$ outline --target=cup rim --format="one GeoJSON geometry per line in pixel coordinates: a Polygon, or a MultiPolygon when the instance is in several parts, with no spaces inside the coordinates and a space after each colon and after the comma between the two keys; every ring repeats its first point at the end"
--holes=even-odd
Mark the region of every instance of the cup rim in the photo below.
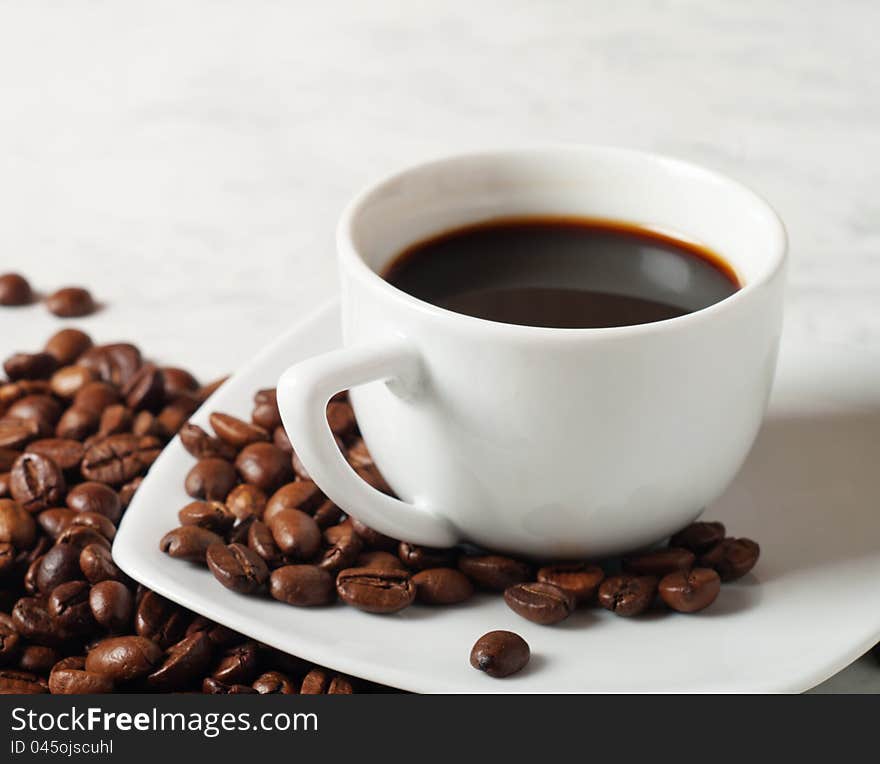
{"type": "Polygon", "coordinates": [[[722,173],[682,159],[654,152],[606,145],[565,144],[537,144],[504,148],[452,153],[408,165],[371,183],[360,191],[344,208],[336,229],[337,252],[340,264],[352,268],[352,273],[372,287],[381,290],[388,298],[428,316],[454,323],[464,330],[471,329],[524,338],[575,338],[649,334],[654,332],[685,328],[718,314],[734,309],[754,292],[772,280],[786,266],[788,255],[788,235],[781,217],[767,199],[750,187],[722,173]],[[622,157],[639,158],[668,165],[693,175],[699,175],[731,187],[748,197],[764,212],[767,219],[773,259],[762,273],[743,284],[736,292],[706,307],[675,317],[647,323],[620,326],[575,328],[533,326],[500,322],[459,313],[433,304],[411,295],[385,280],[368,265],[355,245],[352,233],[358,214],[376,192],[415,171],[427,169],[453,161],[472,159],[498,159],[520,154],[563,153],[567,152],[616,154],[622,157]]]}

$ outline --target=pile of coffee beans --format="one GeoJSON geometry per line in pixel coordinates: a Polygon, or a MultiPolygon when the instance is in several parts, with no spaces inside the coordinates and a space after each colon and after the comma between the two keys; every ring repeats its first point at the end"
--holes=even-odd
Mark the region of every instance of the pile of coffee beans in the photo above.
{"type": "MultiPolygon", "coordinates": [[[[668,547],[601,562],[563,562],[540,566],[504,555],[422,547],[391,538],[342,513],[311,480],[282,427],[274,389],[256,391],[250,422],[220,411],[210,414],[211,433],[189,422],[179,430],[184,447],[197,459],[183,486],[192,500],[178,511],[179,524],[160,540],[160,548],[171,557],[206,566],[222,585],[239,593],[270,597],[287,604],[302,607],[326,606],[338,601],[370,613],[391,614],[415,604],[430,606],[454,605],[470,598],[478,590],[501,593],[510,609],[531,622],[548,625],[562,622],[578,608],[599,606],[625,618],[660,609],[690,614],[710,606],[719,595],[722,581],[732,581],[751,571],[759,556],[759,546],[749,539],[728,537],[720,522],[696,522],[673,536],[668,547]]],[[[369,456],[345,392],[329,402],[326,417],[340,449],[353,469],[377,490],[392,493],[369,456]]],[[[471,664],[493,676],[505,676],[525,665],[530,651],[506,632],[490,632],[473,649],[471,664]]]]}
{"type": "MultiPolygon", "coordinates": [[[[158,366],[143,359],[139,348],[126,342],[94,346],[91,337],[76,329],[65,329],[52,336],[41,351],[11,355],[3,365],[7,380],[0,379],[0,693],[102,693],[114,691],[199,691],[217,694],[260,693],[352,693],[354,683],[350,679],[258,643],[172,603],[130,580],[115,564],[110,550],[118,523],[148,469],[166,443],[222,380],[203,386],[185,369],[158,366]]],[[[263,431],[231,422],[225,432],[227,440],[203,438],[204,459],[189,488],[205,498],[206,516],[190,510],[190,537],[185,530],[173,547],[204,563],[208,544],[196,534],[209,534],[211,541],[238,516],[245,518],[263,490],[283,481],[291,469],[289,457],[257,436],[263,431]],[[238,515],[218,512],[212,502],[222,495],[238,515]],[[233,460],[250,482],[231,489],[239,482],[233,460]]],[[[265,562],[237,540],[212,552],[213,563],[232,585],[245,588],[262,581],[265,562]]],[[[0,280],[0,301],[23,299],[27,292],[19,281],[5,277],[0,280]]],[[[311,553],[291,520],[284,553],[311,553]]],[[[280,575],[275,587],[297,602],[297,585],[311,592],[313,587],[280,575]]]]}
{"type": "MultiPolygon", "coordinates": [[[[58,317],[67,318],[87,316],[96,310],[97,306],[90,292],[86,288],[69,286],[61,288],[50,294],[45,299],[45,304],[49,311],[58,317]]],[[[35,299],[35,294],[28,280],[20,274],[15,273],[0,274],[0,306],[17,307],[31,304],[35,299]]]]}

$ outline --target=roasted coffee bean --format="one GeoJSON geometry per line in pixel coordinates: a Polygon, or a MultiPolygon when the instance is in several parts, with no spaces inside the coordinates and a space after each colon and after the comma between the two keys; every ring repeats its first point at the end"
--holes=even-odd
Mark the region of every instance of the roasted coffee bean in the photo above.
{"type": "Polygon", "coordinates": [[[37,437],[40,431],[39,425],[36,420],[30,419],[7,418],[0,418],[0,447],[12,449],[21,449],[30,441],[37,437]]]}
{"type": "Polygon", "coordinates": [[[20,637],[36,644],[51,646],[56,646],[65,640],[67,636],[54,621],[48,611],[46,602],[44,598],[30,597],[22,597],[16,602],[12,612],[12,619],[13,627],[20,637]]]}
{"type": "Polygon", "coordinates": [[[63,695],[98,694],[105,694],[113,692],[114,686],[112,677],[90,671],[66,668],[53,671],[50,675],[48,681],[49,690],[52,694],[63,695]]]}
{"type": "Polygon", "coordinates": [[[77,512],[91,512],[103,515],[115,523],[121,518],[121,502],[117,492],[105,484],[94,481],[88,481],[73,487],[68,493],[66,499],[67,506],[77,512]]]}
{"type": "Polygon", "coordinates": [[[82,474],[87,480],[102,482],[115,486],[121,485],[146,471],[161,452],[161,443],[156,439],[148,436],[142,437],[124,434],[110,436],[87,449],[82,462],[82,474]]]}
{"type": "Polygon", "coordinates": [[[163,432],[169,437],[176,435],[189,418],[197,409],[200,404],[196,401],[184,396],[180,396],[167,405],[162,408],[157,417],[158,423],[163,432]]]}
{"type": "Polygon", "coordinates": [[[327,406],[326,414],[329,426],[334,435],[343,437],[351,432],[355,426],[355,417],[351,406],[346,402],[335,402],[331,401],[327,406]]]}
{"type": "Polygon", "coordinates": [[[40,454],[26,453],[20,456],[13,465],[10,475],[10,491],[13,498],[29,512],[34,513],[58,504],[63,500],[66,490],[66,483],[61,469],[49,458],[40,454]]]}
{"type": "Polygon", "coordinates": [[[270,593],[273,598],[291,605],[300,606],[317,606],[330,604],[335,600],[336,594],[334,578],[332,574],[314,565],[286,565],[273,571],[270,578],[270,593]]]}
{"type": "Polygon", "coordinates": [[[407,570],[398,557],[392,553],[381,550],[373,550],[371,551],[365,551],[358,555],[356,562],[356,567],[361,567],[386,570],[407,570]]]}
{"type": "Polygon", "coordinates": [[[45,554],[36,570],[36,584],[39,591],[45,594],[49,593],[57,586],[68,581],[78,579],[81,574],[79,563],[80,549],[69,544],[56,544],[45,554]]]}
{"type": "Polygon", "coordinates": [[[97,623],[111,633],[122,633],[130,628],[134,609],[134,601],[130,590],[121,582],[114,580],[102,580],[91,587],[88,600],[93,618],[97,623]]]}
{"type": "Polygon", "coordinates": [[[27,549],[31,547],[36,538],[37,527],[33,517],[16,501],[9,499],[0,499],[0,542],[9,543],[19,549],[27,549]]]}
{"type": "Polygon", "coordinates": [[[362,547],[362,541],[350,526],[342,526],[336,525],[326,529],[323,534],[323,538],[328,547],[324,552],[318,566],[332,573],[336,573],[341,569],[354,566],[362,547]]]}
{"type": "Polygon", "coordinates": [[[278,428],[282,426],[280,414],[277,403],[257,403],[252,412],[252,422],[257,426],[262,428],[273,435],[274,441],[274,431],[278,428]]]}
{"type": "Polygon", "coordinates": [[[84,454],[84,449],[81,443],[75,440],[63,438],[46,438],[33,441],[25,449],[27,453],[36,453],[49,458],[64,472],[77,472],[84,454]]]}
{"type": "Polygon", "coordinates": [[[212,544],[223,543],[223,538],[209,529],[196,525],[183,525],[165,534],[160,541],[160,549],[171,557],[177,559],[182,559],[201,564],[205,564],[207,550],[212,544]]]}
{"type": "Polygon", "coordinates": [[[249,423],[230,415],[219,412],[213,412],[210,416],[210,423],[216,434],[220,439],[238,449],[253,443],[269,440],[269,433],[261,427],[249,423]]]}
{"type": "Polygon", "coordinates": [[[725,526],[720,522],[699,521],[693,523],[672,536],[668,546],[688,549],[697,554],[705,552],[725,538],[725,526]]]}
{"type": "Polygon", "coordinates": [[[82,573],[90,583],[96,584],[106,580],[122,581],[126,577],[113,561],[109,548],[101,544],[97,543],[83,547],[79,556],[79,565],[82,573]]]}
{"type": "Polygon", "coordinates": [[[352,527],[364,542],[366,546],[376,549],[391,552],[396,554],[400,542],[368,526],[356,518],[350,518],[352,527]]]}
{"type": "Polygon", "coordinates": [[[21,640],[15,628],[11,617],[4,613],[0,615],[0,665],[6,665],[13,661],[19,654],[21,647],[21,640]]]}
{"type": "Polygon", "coordinates": [[[531,582],[514,585],[504,591],[504,598],[509,608],[527,620],[544,625],[549,625],[557,623],[568,617],[576,606],[575,598],[569,593],[555,585],[541,582],[531,582]]]}
{"type": "Polygon", "coordinates": [[[11,381],[22,379],[49,379],[59,366],[54,356],[44,352],[36,353],[17,353],[7,358],[4,364],[4,370],[11,381]]]}
{"type": "Polygon", "coordinates": [[[693,566],[696,558],[692,551],[681,548],[669,548],[650,551],[638,555],[623,557],[622,562],[622,569],[626,572],[635,575],[648,575],[660,578],[669,573],[690,570],[693,566]]]}
{"type": "Polygon", "coordinates": [[[306,674],[301,685],[300,693],[306,695],[331,694],[342,694],[351,695],[354,691],[350,679],[341,675],[332,675],[325,669],[315,667],[306,674]]]}
{"type": "Polygon", "coordinates": [[[247,542],[249,530],[251,524],[257,520],[252,516],[240,521],[235,525],[231,531],[227,532],[226,537],[227,543],[239,543],[247,545],[247,542]]]}
{"type": "Polygon", "coordinates": [[[283,509],[297,509],[311,514],[327,499],[314,482],[310,480],[298,480],[287,483],[274,492],[266,503],[263,518],[266,522],[270,522],[275,513],[283,509]]]}
{"type": "Polygon", "coordinates": [[[48,692],[48,684],[45,680],[31,673],[23,671],[19,671],[11,669],[0,669],[0,694],[42,694],[48,692]]]}
{"type": "Polygon", "coordinates": [[[679,612],[688,613],[699,611],[709,606],[718,596],[721,586],[721,580],[717,572],[710,568],[695,568],[688,571],[678,571],[668,574],[661,579],[658,588],[660,596],[667,606],[679,612]]]}
{"type": "Polygon", "coordinates": [[[66,318],[87,316],[95,311],[96,306],[91,294],[87,289],[80,287],[64,287],[46,297],[46,306],[55,316],[66,318]]]}
{"type": "Polygon", "coordinates": [[[53,393],[59,397],[67,400],[73,399],[84,386],[95,380],[95,374],[87,368],[74,365],[70,365],[58,369],[51,378],[50,387],[53,393]]]}
{"type": "Polygon", "coordinates": [[[56,544],[60,545],[62,544],[69,545],[81,550],[90,545],[101,545],[110,548],[110,542],[103,534],[91,527],[83,525],[78,525],[71,522],[59,535],[56,540],[56,544]]]}
{"type": "MultiPolygon", "coordinates": [[[[0,580],[8,574],[12,572],[16,565],[16,551],[14,546],[7,542],[0,542],[0,580]]],[[[9,590],[5,590],[10,594],[9,590]]]]}
{"type": "Polygon", "coordinates": [[[158,412],[164,403],[164,382],[161,370],[153,364],[145,363],[137,370],[123,387],[121,392],[127,406],[133,410],[146,410],[158,412]]]}
{"type": "Polygon", "coordinates": [[[192,468],[185,479],[185,489],[190,496],[197,499],[223,501],[238,481],[236,471],[230,463],[222,459],[210,457],[199,460],[192,468]]]}
{"type": "Polygon", "coordinates": [[[530,648],[523,638],[510,631],[497,630],[486,633],[475,642],[470,654],[470,665],[494,678],[503,678],[518,672],[526,666],[530,658],[530,648]]]}
{"type": "Polygon", "coordinates": [[[532,568],[527,564],[509,557],[490,555],[463,556],[459,558],[458,568],[480,588],[496,591],[503,591],[511,586],[528,581],[532,578],[532,568]]]}
{"type": "Polygon", "coordinates": [[[412,581],[416,588],[416,598],[420,603],[428,605],[452,605],[468,600],[473,594],[474,588],[470,580],[457,569],[448,567],[436,567],[422,570],[412,576],[412,581]]]}
{"type": "Polygon", "coordinates": [[[99,428],[99,416],[96,412],[74,406],[65,411],[56,426],[55,433],[58,438],[77,440],[83,440],[93,434],[99,428]]]}
{"type": "Polygon", "coordinates": [[[206,677],[202,683],[201,690],[203,694],[221,695],[248,694],[256,694],[257,691],[250,686],[237,684],[233,685],[226,684],[211,677],[206,677]]]}
{"type": "Polygon", "coordinates": [[[84,635],[94,631],[96,624],[89,603],[89,596],[90,586],[87,582],[74,580],[62,584],[54,588],[49,596],[47,607],[49,614],[66,633],[73,635],[84,635]]]}
{"type": "Polygon", "coordinates": [[[165,433],[156,416],[152,413],[143,409],[135,415],[132,422],[131,429],[132,434],[139,436],[150,436],[160,438],[165,438],[165,433]]]}
{"type": "Polygon", "coordinates": [[[328,499],[319,506],[315,511],[313,516],[317,524],[322,530],[337,524],[343,516],[342,510],[328,499]]]}
{"type": "Polygon", "coordinates": [[[537,581],[555,585],[570,593],[578,603],[586,603],[594,600],[599,586],[605,578],[604,571],[599,566],[582,563],[560,563],[539,569],[537,576],[537,581]]]}
{"type": "Polygon", "coordinates": [[[234,460],[237,454],[236,449],[218,438],[211,436],[197,425],[190,423],[184,423],[179,430],[180,440],[184,447],[190,454],[198,459],[216,457],[230,461],[234,460]]]}
{"type": "Polygon", "coordinates": [[[142,475],[124,484],[119,490],[119,496],[121,505],[123,510],[128,507],[136,492],[143,480],[142,475]]]}
{"type": "Polygon", "coordinates": [[[98,434],[103,437],[123,433],[127,433],[131,432],[133,421],[132,411],[126,406],[122,404],[114,404],[104,409],[99,420],[99,425],[98,434]]]}
{"type": "Polygon", "coordinates": [[[90,411],[99,416],[110,406],[120,403],[118,389],[113,385],[104,381],[95,381],[84,384],[73,397],[73,408],[90,411]]]}
{"type": "Polygon", "coordinates": [[[245,636],[220,624],[217,624],[201,616],[197,616],[187,629],[187,637],[195,633],[202,632],[206,634],[215,648],[224,649],[246,641],[245,636]]]}
{"type": "Polygon", "coordinates": [[[141,354],[137,347],[129,343],[114,343],[91,348],[81,355],[77,362],[94,370],[103,381],[113,384],[118,388],[123,388],[135,374],[142,364],[141,354]]]}
{"type": "Polygon", "coordinates": [[[198,390],[199,385],[196,379],[190,372],[180,368],[174,367],[162,367],[162,372],[165,397],[170,400],[181,394],[194,393],[198,390]]]}
{"type": "Polygon", "coordinates": [[[149,639],[139,636],[120,636],[102,640],[87,654],[85,670],[109,677],[116,682],[128,682],[150,674],[161,665],[163,654],[159,646],[149,639]]]}
{"type": "Polygon", "coordinates": [[[193,525],[222,534],[228,531],[234,524],[236,517],[227,507],[224,503],[217,501],[193,501],[182,508],[178,513],[178,518],[181,524],[185,526],[193,525]]]}
{"type": "Polygon", "coordinates": [[[150,639],[164,649],[179,641],[184,637],[187,628],[193,617],[191,612],[152,591],[147,591],[141,599],[136,609],[135,620],[135,630],[138,635],[150,639]]]}
{"type": "Polygon", "coordinates": [[[37,573],[42,562],[44,555],[43,553],[33,558],[29,563],[26,559],[23,563],[28,565],[23,580],[23,587],[28,594],[34,595],[39,593],[39,588],[37,584],[37,573]]]}
{"type": "MultiPolygon", "coordinates": [[[[291,445],[289,452],[291,457],[291,464],[295,477],[301,480],[311,480],[311,476],[299,457],[291,445]]],[[[287,449],[283,447],[283,444],[278,446],[287,453],[288,453],[287,449]]]]}
{"type": "Polygon", "coordinates": [[[275,542],[269,527],[259,520],[254,519],[250,524],[248,528],[247,539],[247,546],[259,555],[264,560],[270,568],[280,566],[284,561],[284,556],[275,542]]]}
{"type": "Polygon", "coordinates": [[[717,571],[722,581],[730,581],[738,579],[748,573],[755,566],[760,554],[760,548],[758,544],[750,539],[729,537],[724,539],[702,555],[699,561],[700,567],[708,567],[717,571]]]}
{"type": "Polygon", "coordinates": [[[38,645],[27,645],[22,649],[18,659],[18,669],[24,671],[40,675],[47,675],[55,664],[59,661],[60,656],[57,650],[51,647],[38,645]]]}
{"type": "Polygon", "coordinates": [[[254,552],[242,544],[233,543],[229,545],[217,544],[213,545],[208,548],[206,557],[208,565],[214,575],[221,584],[237,592],[246,594],[256,592],[262,589],[269,577],[269,571],[264,561],[254,552]]]}
{"type": "Polygon", "coordinates": [[[262,520],[267,502],[266,494],[255,486],[244,483],[239,485],[232,489],[226,497],[225,504],[234,517],[241,521],[251,517],[262,520]]]}
{"type": "Polygon", "coordinates": [[[212,674],[213,678],[226,684],[249,684],[255,678],[259,665],[257,646],[255,642],[249,641],[226,650],[212,674]]]}
{"type": "Polygon", "coordinates": [[[9,496],[10,473],[7,471],[3,472],[0,472],[0,498],[4,498],[9,496]]]}
{"type": "Polygon", "coordinates": [[[53,539],[56,539],[60,534],[70,523],[76,513],[68,508],[64,507],[46,509],[37,515],[37,521],[45,533],[53,539]]]}
{"type": "MultiPolygon", "coordinates": [[[[293,455],[293,449],[289,439],[282,425],[274,429],[272,439],[273,444],[285,453],[289,455],[293,455]]],[[[305,479],[309,479],[308,475],[302,476],[297,471],[296,465],[294,463],[292,466],[296,476],[305,479]]]]}
{"type": "Polygon", "coordinates": [[[187,688],[205,674],[211,662],[214,646],[206,632],[197,632],[184,638],[168,648],[161,666],[147,677],[147,684],[154,689],[168,692],[187,688]]]}
{"type": "Polygon", "coordinates": [[[454,566],[458,557],[455,549],[442,549],[416,545],[401,541],[398,548],[398,556],[407,567],[413,570],[422,570],[428,568],[438,568],[454,566]]]}
{"type": "Polygon", "coordinates": [[[45,346],[44,350],[54,356],[58,362],[62,366],[74,363],[85,351],[92,347],[93,343],[89,335],[79,329],[69,328],[59,331],[50,337],[45,346]]]}
{"type": "Polygon", "coordinates": [[[40,437],[47,437],[51,436],[62,412],[62,408],[54,398],[45,394],[29,394],[17,400],[7,409],[5,417],[13,419],[32,420],[38,425],[40,437]]]}
{"type": "Polygon", "coordinates": [[[383,493],[393,496],[394,493],[377,468],[373,465],[361,467],[355,468],[356,474],[370,486],[383,493]]]}
{"type": "Polygon", "coordinates": [[[83,511],[81,512],[75,512],[70,520],[69,526],[81,526],[89,528],[97,532],[102,536],[111,542],[114,538],[116,533],[116,527],[110,519],[104,515],[89,511],[83,511]]]}
{"type": "Polygon", "coordinates": [[[346,450],[346,455],[347,459],[352,466],[356,468],[361,467],[368,467],[373,466],[374,462],[363,440],[358,437],[346,450]]]}
{"type": "Polygon", "coordinates": [[[253,682],[252,687],[260,694],[296,694],[297,691],[295,686],[288,677],[277,671],[269,671],[262,674],[253,682]]]}
{"type": "Polygon", "coordinates": [[[0,276],[0,305],[5,306],[20,306],[29,304],[33,298],[33,293],[30,285],[25,277],[17,273],[5,273],[0,276]]]}
{"type": "Polygon", "coordinates": [[[271,492],[292,479],[293,475],[288,456],[282,451],[270,443],[264,442],[257,442],[246,446],[236,458],[235,465],[243,481],[256,486],[266,492],[271,492]]]}
{"type": "Polygon", "coordinates": [[[337,576],[336,585],[338,596],[348,604],[368,612],[377,613],[392,613],[411,605],[415,597],[415,587],[409,574],[404,571],[384,570],[369,568],[350,568],[341,571],[337,576]]]}
{"type": "Polygon", "coordinates": [[[320,548],[322,536],[321,531],[312,517],[298,509],[284,509],[275,513],[267,524],[277,545],[283,554],[290,560],[304,561],[314,558],[320,548]]]}
{"type": "Polygon", "coordinates": [[[657,577],[649,576],[619,575],[607,578],[600,586],[598,592],[598,600],[600,605],[618,615],[627,617],[637,615],[645,611],[652,603],[657,590],[657,577]]]}

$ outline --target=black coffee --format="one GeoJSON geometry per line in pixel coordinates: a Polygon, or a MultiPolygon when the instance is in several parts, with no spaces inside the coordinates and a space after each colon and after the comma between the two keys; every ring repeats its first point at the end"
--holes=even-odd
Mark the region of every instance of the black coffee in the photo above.
{"type": "Polygon", "coordinates": [[[529,218],[498,220],[453,230],[409,247],[392,261],[382,276],[393,285],[419,299],[456,312],[493,321],[532,326],[567,328],[611,327],[648,323],[680,316],[709,306],[735,293],[741,286],[733,270],[716,254],[702,246],[639,226],[607,221],[572,218],[529,218]]]}

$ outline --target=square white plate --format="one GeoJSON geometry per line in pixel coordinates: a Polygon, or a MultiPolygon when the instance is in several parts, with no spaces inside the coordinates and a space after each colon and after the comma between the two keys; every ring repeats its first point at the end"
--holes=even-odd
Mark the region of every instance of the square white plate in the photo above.
{"type": "MultiPolygon", "coordinates": [[[[125,515],[113,547],[115,560],[129,575],[168,598],[267,644],[335,669],[395,687],[418,692],[707,692],[790,692],[806,690],[836,673],[879,640],[880,630],[880,356],[842,346],[784,347],[770,412],[744,468],[721,500],[707,510],[706,518],[723,520],[732,534],[752,537],[760,542],[763,556],[752,575],[724,587],[718,601],[703,614],[654,616],[627,620],[597,609],[582,611],[551,628],[526,622],[507,608],[500,596],[481,595],[460,607],[433,609],[418,605],[391,616],[370,615],[342,605],[316,609],[294,608],[271,600],[237,595],[221,587],[207,569],[169,559],[158,550],[159,538],[177,524],[176,511],[189,501],[182,484],[193,461],[176,438],[157,460],[125,515]],[[514,629],[530,643],[533,656],[526,670],[505,680],[494,680],[469,667],[468,654],[475,639],[491,629],[514,629]]],[[[255,390],[273,386],[289,363],[339,346],[338,304],[334,301],[274,342],[223,385],[192,419],[207,428],[209,411],[218,410],[249,418],[255,390]]]]}

